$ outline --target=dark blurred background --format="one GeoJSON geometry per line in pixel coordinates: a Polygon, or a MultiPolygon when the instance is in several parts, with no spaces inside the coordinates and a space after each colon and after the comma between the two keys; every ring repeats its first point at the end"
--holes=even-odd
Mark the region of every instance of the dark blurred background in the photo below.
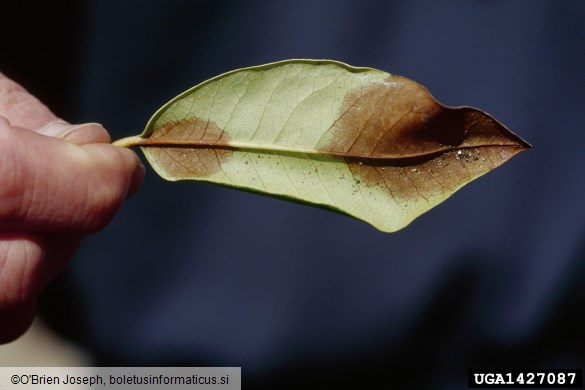
{"type": "Polygon", "coordinates": [[[66,272],[43,294],[40,311],[58,332],[84,346],[103,366],[241,366],[245,389],[342,388],[405,388],[466,389],[468,367],[536,368],[583,367],[585,363],[585,183],[583,179],[585,134],[585,1],[558,0],[250,1],[70,1],[56,2],[6,1],[1,6],[0,69],[42,99],[60,116],[72,122],[101,121],[116,139],[141,132],[149,117],[169,99],[201,81],[228,70],[290,58],[327,58],[407,76],[425,85],[440,102],[450,105],[471,105],[487,111],[536,147],[468,186],[400,232],[386,235],[356,220],[322,210],[200,183],[166,183],[150,171],[141,192],[128,202],[111,226],[86,240],[66,272]]]}

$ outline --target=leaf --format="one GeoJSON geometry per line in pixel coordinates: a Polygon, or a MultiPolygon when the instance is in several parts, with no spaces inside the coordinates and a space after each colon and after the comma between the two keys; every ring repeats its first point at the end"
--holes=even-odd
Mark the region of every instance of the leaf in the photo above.
{"type": "Polygon", "coordinates": [[[166,180],[200,180],[297,201],[331,209],[363,220],[383,231],[392,232],[404,227],[417,217],[443,201],[464,185],[500,165],[530,145],[485,113],[469,107],[450,108],[439,104],[424,87],[408,79],[370,68],[359,68],[329,60],[290,60],[228,72],[197,85],[164,105],[151,119],[142,135],[117,141],[120,146],[140,146],[154,169],[166,180]]]}

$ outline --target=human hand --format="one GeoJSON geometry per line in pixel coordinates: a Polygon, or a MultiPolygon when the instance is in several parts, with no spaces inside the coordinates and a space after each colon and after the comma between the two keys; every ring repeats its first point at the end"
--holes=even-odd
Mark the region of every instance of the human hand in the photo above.
{"type": "Polygon", "coordinates": [[[10,341],[21,335],[28,328],[34,317],[37,297],[42,290],[65,266],[76,250],[83,235],[99,231],[111,220],[126,198],[138,189],[144,176],[144,169],[138,157],[131,151],[111,145],[108,132],[99,124],[72,125],[58,118],[44,105],[20,86],[0,73],[0,343],[10,341]]]}

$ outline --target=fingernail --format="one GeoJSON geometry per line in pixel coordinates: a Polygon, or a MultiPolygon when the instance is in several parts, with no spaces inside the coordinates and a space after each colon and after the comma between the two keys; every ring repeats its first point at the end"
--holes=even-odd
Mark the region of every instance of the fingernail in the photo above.
{"type": "Polygon", "coordinates": [[[55,121],[38,130],[39,133],[49,136],[60,138],[79,145],[90,143],[107,143],[111,142],[109,134],[101,124],[97,123],[88,123],[73,125],[63,121],[55,121]]]}
{"type": "Polygon", "coordinates": [[[46,125],[42,128],[37,130],[38,133],[49,136],[55,137],[59,137],[63,134],[69,131],[71,125],[65,121],[59,120],[57,121],[51,122],[46,125]]]}
{"type": "Polygon", "coordinates": [[[79,145],[91,143],[110,143],[111,139],[106,129],[100,123],[84,123],[86,124],[74,125],[59,137],[61,138],[79,145]]]}

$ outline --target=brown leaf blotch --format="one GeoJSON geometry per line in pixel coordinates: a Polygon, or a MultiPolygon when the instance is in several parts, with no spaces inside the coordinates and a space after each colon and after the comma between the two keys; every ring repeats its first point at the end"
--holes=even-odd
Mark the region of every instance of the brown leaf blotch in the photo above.
{"type": "Polygon", "coordinates": [[[354,177],[364,188],[376,187],[390,193],[397,201],[405,206],[410,202],[427,201],[436,196],[443,197],[465,183],[499,166],[529,145],[487,114],[469,107],[451,108],[439,104],[424,87],[408,79],[392,76],[382,83],[375,83],[370,86],[348,94],[338,118],[328,131],[333,141],[319,150],[344,155],[354,177]]]}
{"type": "Polygon", "coordinates": [[[408,158],[389,161],[384,159],[367,161],[352,159],[346,159],[353,176],[361,181],[366,186],[376,187],[390,193],[397,202],[403,204],[421,201],[429,201],[434,197],[443,197],[457,189],[463,184],[488,172],[498,167],[523,149],[518,147],[505,146],[501,147],[478,147],[463,149],[451,150],[433,155],[429,155],[419,158],[408,158]]]}
{"type": "Polygon", "coordinates": [[[191,118],[178,121],[170,121],[153,131],[149,138],[152,142],[161,141],[177,141],[181,140],[198,141],[228,141],[229,139],[228,135],[212,121],[209,121],[198,118],[191,118]]]}
{"type": "Polygon", "coordinates": [[[170,177],[180,178],[205,177],[221,171],[221,164],[229,159],[233,154],[232,150],[215,146],[206,146],[206,141],[212,143],[219,141],[228,143],[229,139],[226,133],[213,122],[201,120],[198,117],[177,122],[169,122],[154,131],[142,146],[149,149],[150,156],[157,161],[160,169],[170,177]],[[181,146],[181,140],[200,141],[200,145],[184,143],[181,146]]]}
{"type": "Polygon", "coordinates": [[[413,157],[445,151],[458,147],[470,147],[488,145],[526,145],[521,139],[510,132],[502,125],[485,113],[469,107],[455,108],[446,107],[438,103],[423,86],[406,78],[391,76],[383,82],[376,83],[348,94],[339,113],[339,117],[327,132],[331,140],[329,144],[321,147],[319,151],[368,158],[400,158],[413,157]]]}

